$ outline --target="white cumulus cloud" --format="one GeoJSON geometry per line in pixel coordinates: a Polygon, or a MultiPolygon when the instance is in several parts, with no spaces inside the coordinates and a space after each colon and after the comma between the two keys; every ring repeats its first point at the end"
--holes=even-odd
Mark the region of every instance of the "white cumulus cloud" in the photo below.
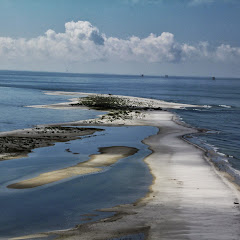
{"type": "Polygon", "coordinates": [[[87,21],[72,22],[65,23],[65,32],[61,33],[57,33],[53,30],[49,30],[43,35],[35,38],[27,39],[23,38],[15,39],[7,37],[0,37],[0,60],[5,61],[12,61],[21,63],[22,61],[27,62],[41,61],[46,63],[49,61],[61,62],[65,61],[82,62],[95,62],[117,60],[127,62],[127,61],[142,62],[176,63],[188,60],[193,60],[197,58],[203,58],[212,60],[227,61],[236,59],[240,60],[240,48],[222,44],[214,49],[210,48],[208,42],[201,42],[193,45],[185,43],[180,43],[176,41],[173,34],[168,32],[164,32],[160,35],[151,34],[145,38],[141,38],[134,36],[127,39],[123,39],[114,37],[108,37],[99,31],[99,29],[87,21]]]}

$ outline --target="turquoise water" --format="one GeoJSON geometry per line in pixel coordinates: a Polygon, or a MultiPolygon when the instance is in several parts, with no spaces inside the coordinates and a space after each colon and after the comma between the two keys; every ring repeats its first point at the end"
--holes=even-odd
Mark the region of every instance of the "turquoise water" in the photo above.
{"type": "MultiPolygon", "coordinates": [[[[26,158],[0,162],[0,202],[1,206],[0,229],[0,238],[9,235],[15,236],[45,230],[68,228],[80,223],[82,218],[81,214],[88,213],[95,213],[96,209],[134,201],[145,194],[151,181],[151,177],[142,160],[149,152],[146,146],[141,143],[142,139],[157,132],[155,128],[139,127],[129,128],[106,128],[105,132],[97,133],[98,136],[77,141],[72,141],[70,145],[63,143],[57,143],[54,147],[37,149],[26,158]],[[104,147],[98,143],[108,146],[117,145],[134,146],[140,149],[137,154],[116,164],[102,173],[79,177],[30,190],[10,190],[5,187],[14,182],[34,176],[42,172],[73,165],[86,158],[88,154],[97,153],[98,147],[104,147]],[[70,148],[74,151],[79,151],[80,155],[75,155],[65,152],[65,148],[70,148]],[[130,141],[126,139],[131,135],[130,141]]],[[[57,91],[66,91],[107,93],[159,99],[175,102],[206,105],[206,108],[195,108],[175,111],[184,121],[196,127],[211,130],[204,134],[195,135],[191,140],[211,151],[222,153],[219,157],[227,159],[233,168],[240,171],[240,150],[239,146],[240,132],[239,120],[240,116],[240,79],[218,79],[214,81],[210,78],[194,77],[168,77],[170,78],[109,75],[72,74],[0,71],[0,132],[29,127],[37,124],[66,122],[96,117],[100,113],[93,110],[60,110],[27,108],[23,106],[64,102],[73,96],[52,96],[43,94],[44,90],[57,91]]],[[[98,216],[93,219],[104,217],[106,213],[97,212],[98,216]]]]}

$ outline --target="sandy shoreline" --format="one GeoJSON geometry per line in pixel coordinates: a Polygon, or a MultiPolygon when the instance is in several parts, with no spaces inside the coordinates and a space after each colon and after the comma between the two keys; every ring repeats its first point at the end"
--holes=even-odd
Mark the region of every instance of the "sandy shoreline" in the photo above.
{"type": "MultiPolygon", "coordinates": [[[[118,238],[136,234],[143,234],[145,239],[164,240],[170,239],[174,240],[183,239],[209,239],[236,240],[240,239],[240,230],[239,225],[240,221],[239,196],[239,192],[234,186],[222,173],[217,171],[208,161],[205,156],[203,151],[181,139],[182,135],[196,132],[196,130],[182,126],[174,122],[172,113],[165,111],[143,111],[139,114],[131,113],[128,119],[112,119],[111,116],[92,120],[88,120],[72,123],[72,125],[105,126],[134,125],[143,126],[153,126],[159,128],[159,132],[155,135],[149,137],[143,141],[152,150],[152,154],[146,157],[145,161],[154,177],[154,180],[150,188],[149,194],[135,203],[102,210],[103,211],[116,211],[115,216],[92,223],[82,224],[73,229],[64,231],[58,231],[16,238],[13,239],[28,239],[55,235],[62,239],[72,240],[79,239],[89,240],[94,239],[98,240],[107,239],[118,238]]],[[[182,107],[192,107],[182,104],[181,107],[178,103],[175,108],[182,107]]],[[[67,95],[75,95],[72,93],[67,93],[67,95]]],[[[64,94],[62,93],[51,93],[54,94],[64,94]]],[[[165,108],[164,103],[161,107],[165,108]]],[[[157,104],[161,105],[160,101],[157,104]]]]}

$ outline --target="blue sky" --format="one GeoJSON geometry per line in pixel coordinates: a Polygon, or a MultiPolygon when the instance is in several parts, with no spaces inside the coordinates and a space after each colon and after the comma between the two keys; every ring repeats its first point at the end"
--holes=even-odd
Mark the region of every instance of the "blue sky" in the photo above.
{"type": "Polygon", "coordinates": [[[0,62],[3,69],[61,71],[84,72],[120,73],[138,74],[142,72],[146,74],[193,75],[240,76],[239,66],[240,62],[240,33],[239,29],[240,17],[240,1],[236,0],[49,0],[0,0],[0,62]],[[101,46],[94,39],[102,39],[103,44],[101,46]],[[46,36],[46,32],[50,29],[54,32],[46,36]],[[66,32],[66,23],[72,23],[68,25],[68,32],[66,32]]]}

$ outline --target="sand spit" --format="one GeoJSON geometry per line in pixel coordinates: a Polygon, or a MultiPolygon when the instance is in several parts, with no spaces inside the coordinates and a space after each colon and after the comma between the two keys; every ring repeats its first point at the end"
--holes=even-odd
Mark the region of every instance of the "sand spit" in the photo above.
{"type": "Polygon", "coordinates": [[[131,147],[119,146],[113,146],[111,147],[107,147],[99,148],[99,154],[91,155],[89,160],[78,164],[74,166],[62,169],[41,174],[37,177],[9,185],[8,188],[21,189],[32,188],[40,186],[51,183],[68,178],[75,176],[88,174],[102,171],[104,167],[110,166],[115,163],[119,160],[134,154],[139,150],[131,147]]]}
{"type": "MultiPolygon", "coordinates": [[[[240,233],[239,222],[240,224],[239,192],[231,182],[220,172],[215,169],[206,157],[203,151],[196,147],[188,143],[181,138],[182,135],[196,132],[196,130],[178,124],[173,121],[174,115],[166,111],[142,111],[139,113],[131,112],[127,118],[118,118],[106,117],[93,120],[81,121],[75,124],[85,124],[90,126],[103,125],[117,126],[122,125],[137,125],[154,126],[159,128],[158,134],[149,137],[143,141],[152,150],[152,154],[144,159],[154,177],[149,193],[144,198],[133,204],[117,206],[110,209],[102,209],[102,211],[116,212],[115,216],[92,223],[81,224],[70,230],[62,231],[54,231],[43,234],[42,237],[57,235],[56,239],[73,240],[98,240],[118,238],[125,239],[130,235],[139,234],[144,235],[144,239],[159,240],[184,240],[188,239],[195,240],[209,239],[214,240],[240,240],[240,233]]],[[[33,235],[13,239],[35,239],[33,235]]]]}
{"type": "Polygon", "coordinates": [[[41,127],[37,127],[29,129],[25,129],[8,132],[0,132],[0,160],[7,160],[16,158],[25,157],[35,148],[45,147],[49,146],[54,145],[55,142],[63,142],[81,138],[85,136],[91,135],[98,131],[103,131],[103,129],[95,128],[83,128],[73,127],[51,126],[43,126],[41,127]]]}
{"type": "Polygon", "coordinates": [[[183,141],[180,137],[183,134],[194,132],[194,130],[178,125],[171,120],[173,115],[167,112],[150,112],[145,114],[144,119],[134,121],[136,126],[142,124],[161,127],[159,133],[144,140],[144,142],[149,145],[153,153],[145,159],[155,179],[147,196],[134,204],[125,205],[103,210],[105,211],[117,211],[114,217],[102,220],[97,222],[80,225],[71,230],[51,233],[58,235],[61,239],[72,240],[79,239],[88,240],[92,239],[96,240],[118,238],[133,234],[141,233],[145,235],[145,239],[164,240],[193,239],[240,240],[240,231],[239,227],[240,219],[239,205],[233,204],[239,201],[239,193],[229,186],[223,178],[220,173],[216,172],[204,157],[203,151],[183,141]]]}

